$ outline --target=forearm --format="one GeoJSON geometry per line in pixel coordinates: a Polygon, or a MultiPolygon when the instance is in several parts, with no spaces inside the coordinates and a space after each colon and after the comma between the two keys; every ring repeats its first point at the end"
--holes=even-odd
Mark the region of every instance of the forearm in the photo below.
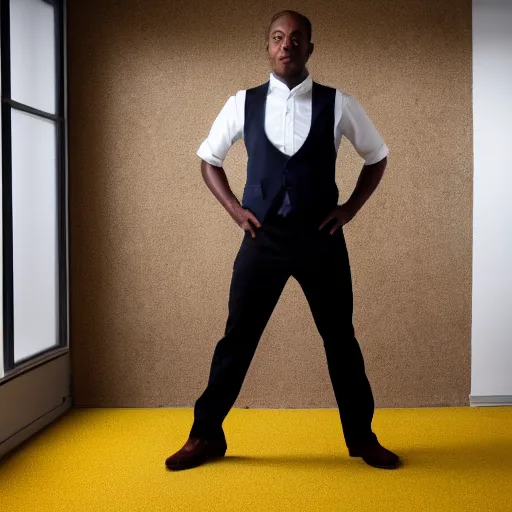
{"type": "Polygon", "coordinates": [[[346,204],[355,215],[362,207],[374,192],[381,180],[387,164],[387,157],[377,163],[363,167],[354,190],[346,204]]]}
{"type": "Polygon", "coordinates": [[[201,172],[204,180],[210,190],[232,217],[236,210],[241,207],[240,203],[230,188],[227,177],[223,168],[214,166],[202,160],[201,163],[201,172]]]}

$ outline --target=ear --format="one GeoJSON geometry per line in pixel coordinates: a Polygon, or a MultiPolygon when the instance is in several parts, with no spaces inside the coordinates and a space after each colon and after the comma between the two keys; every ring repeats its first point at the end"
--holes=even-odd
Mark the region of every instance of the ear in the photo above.
{"type": "Polygon", "coordinates": [[[314,45],[313,43],[309,43],[308,58],[309,61],[309,58],[312,54],[314,50],[314,45]]]}

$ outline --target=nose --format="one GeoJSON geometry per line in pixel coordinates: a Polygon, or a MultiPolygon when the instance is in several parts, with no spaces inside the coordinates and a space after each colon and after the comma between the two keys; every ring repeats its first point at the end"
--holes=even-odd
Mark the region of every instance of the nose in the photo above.
{"type": "Polygon", "coordinates": [[[282,41],[282,50],[288,51],[289,47],[290,47],[290,43],[288,39],[289,38],[284,37],[282,41]]]}

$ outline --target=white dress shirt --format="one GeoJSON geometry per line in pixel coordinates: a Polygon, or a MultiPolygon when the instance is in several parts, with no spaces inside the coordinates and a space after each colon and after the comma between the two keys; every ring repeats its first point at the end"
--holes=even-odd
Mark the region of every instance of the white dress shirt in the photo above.
{"type": "MultiPolygon", "coordinates": [[[[271,143],[288,157],[298,151],[306,139],[310,129],[312,112],[312,80],[309,76],[300,84],[291,90],[271,73],[270,84],[267,95],[265,118],[265,131],[271,143]]],[[[336,151],[338,151],[343,135],[349,140],[357,152],[364,160],[367,166],[378,162],[388,155],[389,150],[362,107],[354,97],[336,90],[333,134],[336,151]]],[[[229,98],[214,122],[207,138],[201,145],[197,153],[200,159],[220,168],[231,146],[244,136],[245,90],[241,90],[229,98]]]]}

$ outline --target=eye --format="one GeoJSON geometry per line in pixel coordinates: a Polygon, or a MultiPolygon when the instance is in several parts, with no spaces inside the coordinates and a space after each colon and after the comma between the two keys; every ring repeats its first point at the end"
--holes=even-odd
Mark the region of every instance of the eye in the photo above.
{"type": "Polygon", "coordinates": [[[279,41],[281,38],[282,37],[277,35],[272,38],[276,41],[279,41]]]}

